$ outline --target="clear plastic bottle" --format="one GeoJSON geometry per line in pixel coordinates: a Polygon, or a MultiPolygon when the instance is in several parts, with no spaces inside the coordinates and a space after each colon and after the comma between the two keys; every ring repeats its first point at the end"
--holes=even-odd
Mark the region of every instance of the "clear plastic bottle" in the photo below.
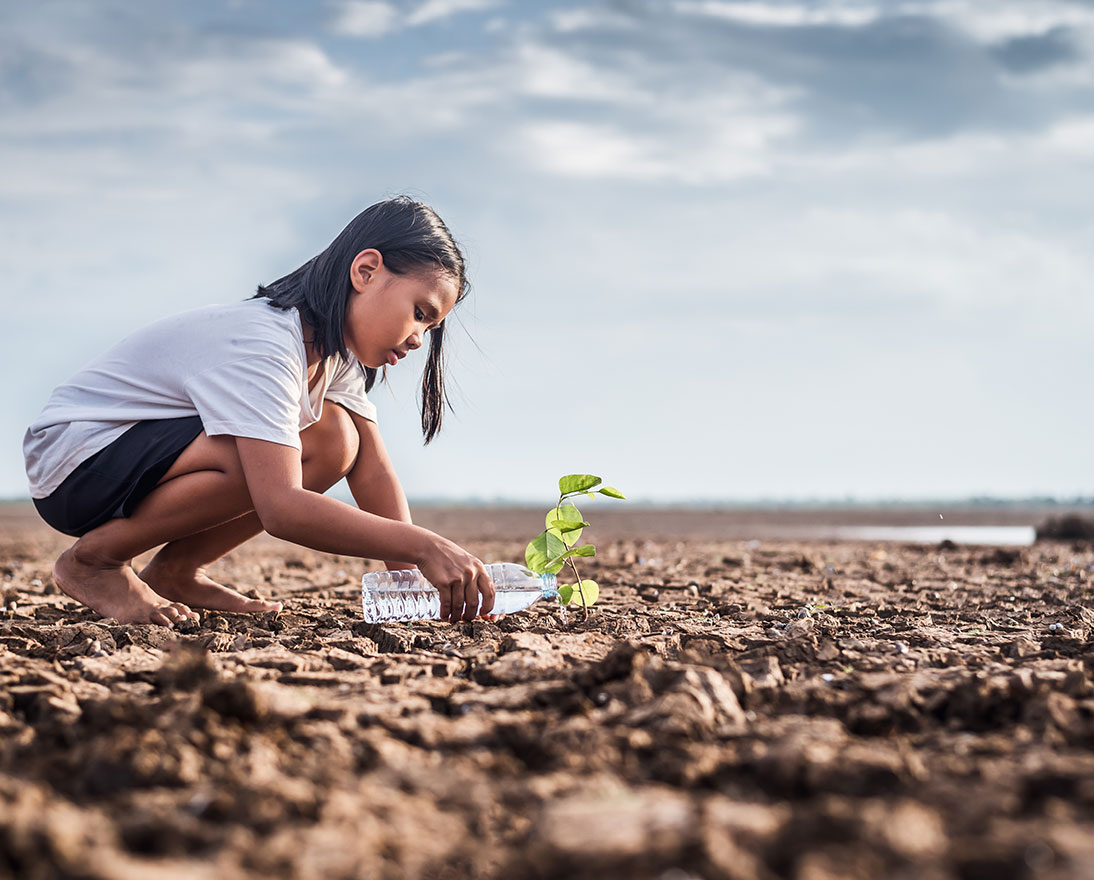
{"type": "MultiPolygon", "coordinates": [[[[365,622],[401,621],[439,619],[440,614],[440,597],[436,588],[429,583],[418,569],[369,572],[362,577],[362,605],[365,622]]],[[[495,587],[495,602],[491,613],[505,614],[523,610],[539,599],[554,597],[558,595],[555,574],[537,575],[525,567],[514,563],[494,563],[484,566],[495,587]]]]}

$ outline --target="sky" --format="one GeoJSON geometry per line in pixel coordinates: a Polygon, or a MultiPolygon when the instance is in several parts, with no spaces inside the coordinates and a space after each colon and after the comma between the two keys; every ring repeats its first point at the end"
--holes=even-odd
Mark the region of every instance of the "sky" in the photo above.
{"type": "Polygon", "coordinates": [[[387,445],[410,498],[552,501],[560,473],[594,472],[636,499],[663,501],[1093,495],[1094,279],[1094,0],[696,0],[514,3],[501,0],[160,1],[40,0],[0,5],[0,287],[7,334],[0,360],[10,387],[0,419],[0,498],[27,495],[20,442],[54,386],[129,332],[175,311],[240,300],[319,253],[355,214],[379,199],[406,192],[435,206],[467,253],[473,294],[450,317],[452,412],[434,443],[422,445],[415,392],[425,357],[407,357],[372,392],[387,445]]]}

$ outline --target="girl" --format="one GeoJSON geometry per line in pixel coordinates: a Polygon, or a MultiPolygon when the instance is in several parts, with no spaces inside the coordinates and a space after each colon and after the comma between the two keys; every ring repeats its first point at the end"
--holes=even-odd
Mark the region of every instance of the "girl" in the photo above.
{"type": "Polygon", "coordinates": [[[446,226],[431,208],[406,197],[375,204],[356,217],[321,254],[240,304],[202,308],[160,321],[130,336],[54,390],[42,413],[24,436],[24,451],[34,504],[48,524],[79,539],[57,559],[52,573],[60,589],[107,618],[168,626],[197,615],[192,608],[245,612],[278,611],[282,604],[247,598],[207,577],[205,567],[261,531],[322,551],[382,559],[389,569],[419,567],[440,592],[443,620],[473,619],[481,596],[483,615],[493,608],[494,590],[482,562],[445,538],[412,524],[407,501],[385,450],[367,394],[380,371],[427,345],[421,395],[423,432],[427,443],[438,433],[446,405],[443,359],[445,318],[467,292],[464,258],[446,226]],[[358,508],[321,494],[345,476],[358,508]],[[134,556],[164,544],[139,576],[130,565],[134,556]]]}

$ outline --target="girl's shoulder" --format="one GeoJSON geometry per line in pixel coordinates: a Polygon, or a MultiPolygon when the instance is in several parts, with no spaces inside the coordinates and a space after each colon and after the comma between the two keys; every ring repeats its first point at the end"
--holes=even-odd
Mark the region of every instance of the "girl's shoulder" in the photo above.
{"type": "Polygon", "coordinates": [[[275,306],[266,298],[254,298],[231,303],[202,305],[161,319],[152,326],[172,324],[204,324],[208,325],[250,323],[275,327],[299,327],[299,314],[297,308],[282,309],[275,306]]]}
{"type": "Polygon", "coordinates": [[[139,364],[151,358],[191,364],[199,370],[219,368],[232,363],[257,359],[272,360],[284,363],[294,370],[306,362],[302,330],[297,309],[282,310],[270,305],[267,299],[226,304],[201,306],[163,318],[138,330],[125,338],[103,356],[114,362],[139,364]]]}
{"type": "Polygon", "coordinates": [[[225,341],[240,343],[247,340],[295,350],[302,345],[303,335],[298,311],[294,308],[283,310],[271,305],[267,299],[249,299],[237,303],[206,305],[178,313],[157,321],[136,334],[155,337],[196,337],[211,344],[225,341]]]}

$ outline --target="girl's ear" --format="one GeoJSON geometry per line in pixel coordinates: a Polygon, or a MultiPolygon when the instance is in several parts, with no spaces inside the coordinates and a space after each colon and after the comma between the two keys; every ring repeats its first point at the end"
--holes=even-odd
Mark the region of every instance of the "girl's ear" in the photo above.
{"type": "Polygon", "coordinates": [[[350,269],[350,280],[353,287],[357,292],[364,292],[372,281],[373,275],[383,267],[383,257],[378,250],[370,248],[362,251],[353,259],[350,269]]]}

